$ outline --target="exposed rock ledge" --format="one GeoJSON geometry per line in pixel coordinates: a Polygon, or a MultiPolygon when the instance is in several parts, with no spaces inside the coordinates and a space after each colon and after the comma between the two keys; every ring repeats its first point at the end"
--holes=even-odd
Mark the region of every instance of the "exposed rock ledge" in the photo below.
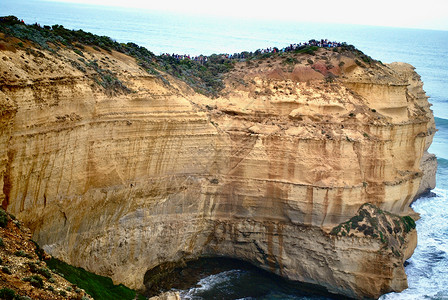
{"type": "Polygon", "coordinates": [[[133,93],[108,92],[95,82],[93,71],[83,72],[72,63],[80,58],[74,51],[62,48],[56,55],[42,49],[38,54],[2,44],[0,55],[0,141],[0,200],[5,208],[26,223],[41,246],[51,254],[133,288],[144,288],[143,277],[148,270],[164,262],[173,262],[204,256],[226,256],[239,258],[288,278],[321,285],[331,292],[353,297],[377,297],[383,293],[403,290],[408,286],[403,264],[416,247],[416,232],[402,216],[415,214],[409,206],[417,194],[434,187],[436,161],[426,153],[435,131],[434,120],[419,77],[410,65],[402,63],[384,65],[378,62],[365,63],[358,61],[355,54],[319,49],[315,56],[296,54],[272,57],[253,64],[239,63],[225,76],[226,87],[218,98],[211,99],[194,92],[184,83],[167,75],[163,78],[147,74],[133,59],[118,52],[100,52],[87,46],[83,51],[85,61],[95,61],[101,68],[111,70],[133,93]],[[383,220],[379,229],[367,221],[365,202],[371,219],[383,220]]]}

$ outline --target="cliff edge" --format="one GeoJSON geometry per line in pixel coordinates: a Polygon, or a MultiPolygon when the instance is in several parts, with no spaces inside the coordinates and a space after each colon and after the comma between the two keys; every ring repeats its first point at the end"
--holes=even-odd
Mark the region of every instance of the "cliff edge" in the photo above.
{"type": "Polygon", "coordinates": [[[145,273],[162,264],[179,262],[204,256],[226,256],[242,259],[287,278],[323,286],[330,292],[357,298],[375,298],[386,292],[403,290],[408,286],[403,264],[416,247],[415,213],[409,206],[416,196],[435,186],[436,159],[427,152],[435,131],[434,119],[419,77],[412,66],[403,63],[383,64],[346,45],[334,48],[310,47],[292,52],[253,56],[231,61],[217,55],[204,64],[187,60],[173,61],[157,57],[133,44],[113,46],[74,37],[64,42],[46,40],[42,45],[16,33],[35,30],[44,37],[62,30],[58,27],[39,28],[20,24],[3,26],[0,35],[0,198],[3,208],[17,216],[31,229],[34,238],[47,252],[72,264],[111,278],[132,288],[143,289],[145,273]],[[209,95],[210,87],[219,87],[216,93],[209,95]]]}

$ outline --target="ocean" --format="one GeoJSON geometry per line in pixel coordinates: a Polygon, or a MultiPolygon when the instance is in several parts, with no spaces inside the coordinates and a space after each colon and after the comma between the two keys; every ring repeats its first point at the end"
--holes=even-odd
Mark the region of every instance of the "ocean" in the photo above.
{"type": "MultiPolygon", "coordinates": [[[[438,158],[437,186],[431,195],[416,200],[411,206],[422,216],[417,222],[418,246],[406,266],[409,288],[402,292],[383,295],[381,299],[448,299],[448,121],[448,31],[442,31],[319,23],[306,23],[287,21],[245,20],[232,18],[191,15],[155,11],[50,2],[39,0],[0,0],[0,15],[15,15],[28,23],[47,25],[59,24],[71,29],[82,29],[96,34],[109,36],[120,42],[134,42],[157,54],[166,53],[187,54],[191,55],[248,51],[275,46],[282,48],[289,44],[322,38],[352,44],[367,54],[385,63],[400,61],[412,64],[421,76],[434,113],[438,130],[430,150],[438,158]]],[[[183,299],[330,299],[304,290],[293,288],[286,282],[250,268],[232,268],[213,274],[203,274],[192,286],[180,289],[183,299]]]]}

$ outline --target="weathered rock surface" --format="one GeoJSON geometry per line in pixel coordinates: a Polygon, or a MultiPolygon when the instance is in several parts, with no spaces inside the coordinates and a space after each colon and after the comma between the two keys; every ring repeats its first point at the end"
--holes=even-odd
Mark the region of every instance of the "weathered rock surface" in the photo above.
{"type": "Polygon", "coordinates": [[[89,47],[84,50],[84,61],[95,61],[100,68],[110,70],[131,92],[104,88],[95,82],[95,72],[86,67],[85,72],[75,67],[80,57],[70,49],[60,49],[57,55],[41,50],[38,55],[13,47],[3,47],[0,53],[0,199],[4,208],[15,214],[31,228],[35,240],[50,254],[134,288],[143,288],[144,273],[159,264],[195,258],[202,255],[236,257],[291,279],[322,285],[332,292],[354,297],[376,297],[385,292],[402,290],[408,286],[402,262],[411,255],[416,243],[416,230],[402,231],[386,244],[379,235],[362,234],[355,228],[344,233],[330,234],[332,229],[356,216],[362,204],[370,203],[382,211],[402,216],[415,214],[409,206],[417,194],[434,187],[436,162],[427,152],[435,131],[434,120],[419,77],[410,65],[398,63],[388,65],[360,62],[355,53],[319,49],[315,56],[304,54],[287,54],[296,59],[292,65],[279,55],[255,64],[238,63],[225,77],[226,87],[219,98],[211,99],[194,92],[184,83],[167,75],[163,78],[150,75],[138,66],[134,59],[117,52],[100,52],[89,47]]]}
{"type": "Polygon", "coordinates": [[[160,294],[160,295],[149,298],[149,300],[179,300],[181,299],[179,293],[177,292],[168,292],[160,294]]]}
{"type": "Polygon", "coordinates": [[[31,233],[29,229],[24,227],[22,223],[0,209],[0,299],[35,299],[44,300],[67,299],[92,299],[85,291],[72,284],[59,274],[49,269],[43,259],[49,258],[47,254],[41,249],[37,248],[36,244],[31,239],[31,233]]]}

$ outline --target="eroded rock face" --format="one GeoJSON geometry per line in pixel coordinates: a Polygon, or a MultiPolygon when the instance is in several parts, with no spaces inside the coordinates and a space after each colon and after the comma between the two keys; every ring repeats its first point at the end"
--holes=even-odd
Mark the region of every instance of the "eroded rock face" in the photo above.
{"type": "Polygon", "coordinates": [[[435,161],[427,152],[435,130],[434,120],[419,77],[409,64],[360,63],[352,52],[341,53],[320,49],[315,56],[298,53],[295,65],[291,66],[278,56],[251,66],[239,62],[225,78],[226,88],[219,98],[211,99],[194,92],[182,82],[168,76],[163,79],[146,73],[131,58],[119,53],[105,53],[86,47],[84,61],[96,61],[100,68],[111,70],[127,88],[105,89],[96,83],[94,71],[75,67],[79,57],[73,51],[61,49],[56,56],[43,50],[38,56],[13,48],[0,52],[0,103],[2,110],[0,126],[0,199],[4,208],[15,214],[29,226],[40,245],[51,254],[133,288],[142,288],[146,271],[162,263],[216,255],[240,258],[290,279],[322,285],[332,292],[354,297],[376,297],[385,292],[403,290],[407,285],[403,264],[416,246],[416,234],[414,229],[398,234],[399,243],[393,250],[377,236],[361,234],[355,229],[342,233],[330,234],[333,228],[353,218],[363,204],[370,203],[382,211],[403,216],[415,213],[408,207],[417,194],[434,187],[435,161]]]}

